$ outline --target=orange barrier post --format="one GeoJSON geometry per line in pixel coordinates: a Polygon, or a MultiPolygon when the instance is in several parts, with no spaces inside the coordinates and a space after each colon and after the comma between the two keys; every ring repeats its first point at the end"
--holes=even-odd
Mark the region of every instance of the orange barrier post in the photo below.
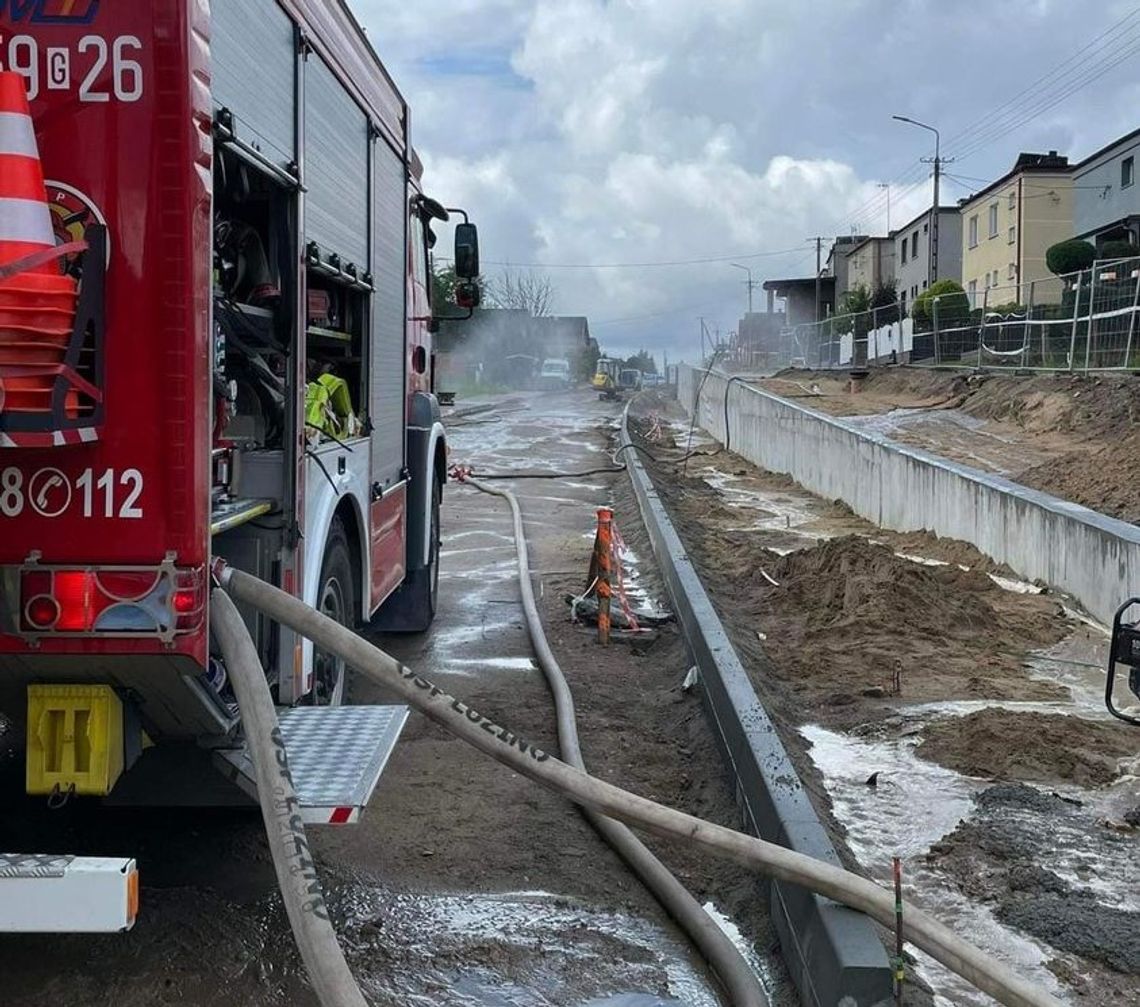
{"type": "Polygon", "coordinates": [[[599,508],[597,512],[598,525],[595,543],[595,552],[597,572],[598,622],[598,642],[607,645],[610,641],[611,618],[610,614],[612,591],[611,579],[613,542],[612,535],[612,527],[613,511],[608,508],[599,508]]]}

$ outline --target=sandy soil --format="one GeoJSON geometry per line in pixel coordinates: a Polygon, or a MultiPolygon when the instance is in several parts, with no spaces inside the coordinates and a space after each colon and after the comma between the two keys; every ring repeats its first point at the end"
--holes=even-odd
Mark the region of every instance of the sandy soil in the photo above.
{"type": "MultiPolygon", "coordinates": [[[[842,845],[844,828],[832,812],[828,791],[796,726],[810,723],[861,738],[918,746],[917,754],[955,771],[1000,780],[1043,782],[1073,791],[1118,780],[1136,754],[1135,732],[1110,724],[1021,710],[1014,713],[990,706],[969,714],[970,703],[1035,703],[1047,708],[1068,701],[1069,689],[1030,670],[1029,655],[1073,636],[1076,626],[1059,599],[1040,586],[1003,590],[993,576],[1013,587],[1017,579],[969,546],[921,532],[896,536],[856,517],[845,506],[812,497],[787,478],[765,472],[697,437],[698,454],[683,463],[669,433],[686,437],[673,406],[654,396],[643,407],[675,420],[649,447],[659,458],[647,465],[698,570],[815,803],[842,845]],[[940,715],[930,704],[964,708],[965,717],[940,715]]],[[[992,906],[997,918],[1050,944],[1058,952],[1050,967],[1088,1005],[1117,1004],[1140,994],[1131,943],[1140,938],[1140,922],[1110,898],[1073,890],[1073,912],[1029,925],[1024,920],[1062,894],[1045,892],[1042,901],[1031,901],[1008,880],[1008,864],[993,865],[977,830],[991,827],[982,814],[969,816],[929,856],[962,891],[992,906]],[[1102,937],[1117,949],[1106,957],[1089,950],[1102,937]],[[976,875],[993,879],[986,891],[971,887],[976,875]],[[1088,929],[1095,915],[1107,929],[1088,929]]],[[[1073,818],[1066,849],[1086,850],[1094,870],[1108,873],[1121,855],[1134,864],[1140,851],[1140,830],[1107,827],[1105,809],[1088,807],[1070,817],[1071,803],[1056,797],[1038,819],[1014,822],[996,804],[989,816],[1011,842],[1047,861],[1056,830],[1073,818]],[[1064,824],[1053,814],[1065,808],[1064,824]]],[[[634,419],[635,431],[649,432],[655,425],[634,419]]]]}
{"type": "Polygon", "coordinates": [[[873,370],[858,394],[851,394],[845,372],[787,371],[758,383],[776,393],[830,414],[852,417],[900,442],[915,445],[975,467],[1004,474],[1024,484],[1130,522],[1140,521],[1140,500],[1120,470],[1119,459],[1134,455],[1140,447],[1140,379],[1131,375],[1052,375],[1022,376],[934,371],[900,366],[873,370]]]}
{"type": "Polygon", "coordinates": [[[990,708],[959,717],[941,719],[925,727],[916,754],[968,775],[1000,780],[1015,780],[1049,784],[1068,783],[1091,789],[1111,782],[1121,775],[1121,761],[1136,758],[1137,740],[1135,732],[1118,722],[1095,723],[1070,717],[990,708]]]}

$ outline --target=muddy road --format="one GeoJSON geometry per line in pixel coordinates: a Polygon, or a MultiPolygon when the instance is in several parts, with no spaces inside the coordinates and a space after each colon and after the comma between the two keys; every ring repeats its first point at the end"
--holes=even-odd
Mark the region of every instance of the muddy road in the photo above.
{"type": "MultiPolygon", "coordinates": [[[[1069,1003],[1100,1005],[1140,1002],[1140,731],[1115,722],[1102,707],[1106,632],[1082,616],[1069,599],[1019,579],[966,544],[923,533],[893,534],[856,517],[845,505],[816,498],[788,478],[758,469],[695,431],[696,456],[679,461],[691,429],[674,401],[648,396],[634,425],[660,459],[647,465],[728,631],[804,782],[848,863],[885,883],[895,854],[903,858],[905,901],[912,900],[1069,1003]]],[[[945,1003],[981,1005],[991,1002],[922,958],[919,971],[945,1003]]]]}
{"type": "MultiPolygon", "coordinates": [[[[372,1003],[477,1007],[715,1007],[721,1003],[715,983],[668,918],[569,804],[500,768],[413,713],[361,825],[310,832],[336,925],[352,967],[372,1003]]],[[[5,848],[136,854],[143,882],[141,915],[134,931],[121,937],[0,937],[0,1001],[7,1007],[108,1007],[279,1005],[315,1007],[274,886],[260,819],[252,812],[121,811],[81,803],[50,815],[39,802],[21,801],[0,830],[5,848]]],[[[730,788],[696,698],[680,689],[690,663],[675,628],[668,626],[636,643],[598,648],[589,627],[571,624],[564,595],[584,589],[597,505],[612,504],[630,550],[626,568],[635,600],[655,605],[662,595],[624,474],[514,483],[521,498],[544,621],[576,696],[585,761],[603,777],[725,825],[740,824],[730,788]]],[[[531,656],[518,599],[508,512],[503,502],[450,483],[445,492],[440,614],[429,634],[379,640],[397,656],[482,712],[555,752],[552,704],[531,656]]],[[[453,460],[485,470],[579,471],[607,465],[618,408],[585,391],[461,403],[449,419],[453,460]]],[[[755,878],[687,850],[654,841],[654,849],[745,944],[777,1007],[792,1003],[755,878]]],[[[1,770],[5,787],[19,789],[19,764],[10,757],[1,770]]],[[[350,698],[359,703],[387,698],[356,682],[350,698]]]]}

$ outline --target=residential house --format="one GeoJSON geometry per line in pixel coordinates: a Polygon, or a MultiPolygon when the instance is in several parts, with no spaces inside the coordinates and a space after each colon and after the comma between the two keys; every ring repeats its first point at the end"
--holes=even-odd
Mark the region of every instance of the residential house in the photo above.
{"type": "MultiPolygon", "coordinates": [[[[781,344],[780,335],[786,324],[786,318],[783,312],[770,311],[766,312],[748,312],[739,320],[734,347],[737,362],[761,368],[779,351],[781,344]]],[[[769,292],[770,299],[774,296],[773,292],[769,292]]]]}
{"type": "Polygon", "coordinates": [[[1140,128],[1120,138],[1089,156],[1073,168],[1073,227],[1076,237],[1086,239],[1098,247],[1108,241],[1123,240],[1140,243],[1140,187],[1136,184],[1138,155],[1140,151],[1140,128]]]}
{"type": "Polygon", "coordinates": [[[892,237],[868,237],[852,247],[846,256],[847,270],[847,290],[853,290],[862,285],[870,294],[878,287],[890,283],[895,277],[895,243],[892,237]]]}
{"type": "Polygon", "coordinates": [[[826,273],[834,278],[834,290],[836,303],[842,299],[843,295],[850,289],[849,276],[849,257],[852,251],[869,236],[855,234],[836,237],[829,251],[826,263],[826,273]]]}
{"type": "Polygon", "coordinates": [[[959,202],[962,233],[962,279],[974,306],[1027,300],[1031,289],[1036,303],[1059,301],[1062,287],[1046,267],[1046,249],[1070,236],[1073,228],[1072,168],[1066,158],[1051,150],[1046,154],[1022,152],[1011,170],[979,192],[959,202]]]}
{"type": "MultiPolygon", "coordinates": [[[[929,284],[929,268],[931,211],[926,210],[892,233],[895,246],[894,265],[898,297],[905,311],[929,284]]],[[[957,207],[943,206],[939,210],[937,278],[961,281],[962,257],[961,218],[957,207]]]]}
{"type": "MultiPolygon", "coordinates": [[[[764,282],[763,289],[785,300],[784,313],[787,326],[793,326],[816,321],[816,277],[801,278],[769,280],[764,282]]],[[[822,275],[819,279],[820,302],[819,311],[820,319],[826,318],[835,311],[837,281],[834,276],[822,275]]]]}

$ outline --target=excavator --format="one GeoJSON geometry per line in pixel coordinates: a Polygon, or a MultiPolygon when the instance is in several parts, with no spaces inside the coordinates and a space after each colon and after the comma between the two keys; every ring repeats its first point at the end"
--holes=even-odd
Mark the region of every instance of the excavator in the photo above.
{"type": "Polygon", "coordinates": [[[600,357],[597,362],[595,374],[591,382],[592,386],[599,392],[599,399],[614,400],[622,398],[622,388],[619,380],[622,367],[622,361],[614,358],[600,357]]]}

